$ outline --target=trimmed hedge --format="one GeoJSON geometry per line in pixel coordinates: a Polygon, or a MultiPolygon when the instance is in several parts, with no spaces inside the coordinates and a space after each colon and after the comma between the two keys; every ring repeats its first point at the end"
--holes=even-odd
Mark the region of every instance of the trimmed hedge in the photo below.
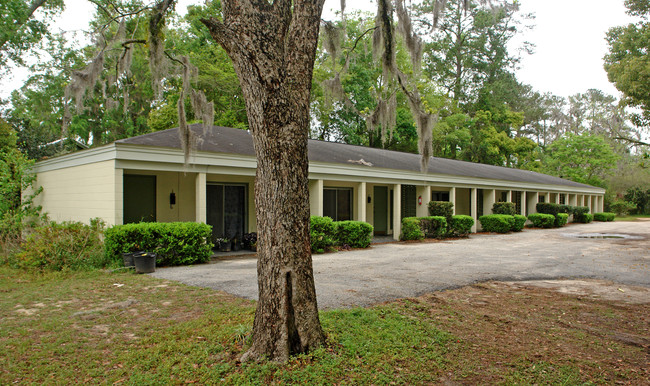
{"type": "Polygon", "coordinates": [[[454,205],[452,202],[442,201],[430,201],[428,204],[429,216],[441,216],[445,218],[449,224],[453,215],[453,209],[454,205]]]}
{"type": "Polygon", "coordinates": [[[335,241],[335,234],[336,228],[332,219],[333,218],[328,217],[310,216],[310,234],[311,252],[322,253],[330,247],[334,245],[335,241]]]}
{"type": "Polygon", "coordinates": [[[406,217],[402,219],[400,240],[420,240],[424,239],[425,235],[421,227],[420,222],[420,218],[414,217],[406,217]]]}
{"type": "Polygon", "coordinates": [[[484,231],[500,233],[507,233],[512,230],[515,225],[515,221],[514,216],[509,215],[497,214],[489,215],[480,216],[478,220],[479,220],[484,231]]]}
{"type": "Polygon", "coordinates": [[[474,220],[471,216],[463,215],[453,215],[448,227],[448,235],[455,236],[466,236],[471,233],[471,229],[474,224],[474,220]]]}
{"type": "Polygon", "coordinates": [[[514,216],[516,213],[516,207],[515,203],[509,202],[495,202],[493,205],[492,209],[492,213],[495,214],[509,215],[514,216]]]}
{"type": "Polygon", "coordinates": [[[537,213],[546,214],[550,214],[554,216],[562,212],[567,209],[561,207],[561,205],[553,203],[543,203],[541,202],[536,204],[536,207],[537,213]]]}
{"type": "Polygon", "coordinates": [[[439,216],[420,217],[420,226],[426,238],[439,238],[444,237],[447,233],[447,221],[445,217],[439,216]]]}
{"type": "Polygon", "coordinates": [[[589,213],[583,213],[585,214],[578,215],[574,215],[574,222],[583,223],[591,223],[593,220],[593,215],[589,213]]]}
{"type": "Polygon", "coordinates": [[[554,227],[555,223],[555,216],[551,214],[539,213],[533,213],[528,216],[528,219],[533,223],[534,227],[543,228],[550,228],[554,227]]]}
{"type": "Polygon", "coordinates": [[[369,223],[360,221],[342,221],[333,223],[336,229],[336,243],[339,245],[348,245],[354,248],[365,248],[369,246],[372,240],[373,232],[373,227],[369,223]]]}
{"type": "Polygon", "coordinates": [[[162,266],[195,264],[206,262],[212,254],[213,245],[210,241],[212,232],[212,226],[206,224],[190,222],[175,222],[171,223],[143,223],[119,225],[111,227],[105,231],[105,249],[107,257],[116,260],[120,259],[122,253],[141,251],[153,252],[157,255],[156,264],[162,266]]]}
{"type": "Polygon", "coordinates": [[[594,221],[600,221],[604,222],[609,221],[614,221],[616,215],[615,213],[607,212],[600,212],[598,213],[594,213],[593,216],[594,221]]]}
{"type": "Polygon", "coordinates": [[[516,215],[513,216],[514,220],[514,224],[511,230],[517,232],[518,232],[522,231],[524,227],[527,220],[526,216],[516,214],[516,215]]]}
{"type": "Polygon", "coordinates": [[[560,228],[558,227],[562,227],[567,224],[569,216],[569,214],[565,213],[558,213],[555,217],[555,219],[554,226],[560,228]]]}
{"type": "Polygon", "coordinates": [[[593,217],[589,212],[589,208],[586,206],[577,206],[573,208],[573,211],[574,217],[573,221],[579,223],[588,223],[592,221],[593,217]]]}

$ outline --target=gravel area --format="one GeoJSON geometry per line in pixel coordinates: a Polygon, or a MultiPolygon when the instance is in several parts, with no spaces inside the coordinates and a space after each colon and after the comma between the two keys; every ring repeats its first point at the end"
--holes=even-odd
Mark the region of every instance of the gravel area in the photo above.
{"type": "MultiPolygon", "coordinates": [[[[459,287],[478,282],[490,280],[511,281],[581,278],[603,279],[622,284],[650,287],[650,221],[573,224],[557,229],[526,229],[522,232],[501,235],[495,234],[473,234],[468,238],[442,241],[402,242],[374,245],[369,249],[314,255],[313,262],[319,308],[324,309],[364,306],[439,290],[459,287]]],[[[152,276],[183,282],[189,285],[213,288],[252,300],[257,298],[256,261],[254,255],[222,258],[209,264],[181,267],[159,268],[152,276]]]]}

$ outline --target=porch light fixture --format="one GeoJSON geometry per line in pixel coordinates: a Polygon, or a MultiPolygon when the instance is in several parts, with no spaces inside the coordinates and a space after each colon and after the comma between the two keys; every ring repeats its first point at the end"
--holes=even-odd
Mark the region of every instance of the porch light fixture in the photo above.
{"type": "Polygon", "coordinates": [[[170,209],[172,209],[173,205],[177,204],[176,203],[176,195],[172,189],[172,193],[171,191],[169,198],[170,205],[170,209]]]}

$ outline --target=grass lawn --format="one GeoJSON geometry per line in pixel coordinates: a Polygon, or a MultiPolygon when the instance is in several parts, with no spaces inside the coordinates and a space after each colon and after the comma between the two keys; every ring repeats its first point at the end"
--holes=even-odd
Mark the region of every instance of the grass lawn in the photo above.
{"type": "Polygon", "coordinates": [[[129,273],[84,272],[32,274],[0,266],[0,384],[23,383],[65,384],[69,383],[144,384],[218,383],[233,384],[421,384],[457,382],[466,383],[580,384],[645,383],[650,377],[650,304],[625,304],[564,295],[541,288],[515,287],[501,283],[487,283],[366,308],[321,312],[321,320],[329,338],[328,346],[310,354],[295,357],[287,364],[240,364],[236,360],[247,348],[255,303],[212,290],[197,288],[129,273]]]}
{"type": "Polygon", "coordinates": [[[644,215],[632,215],[620,216],[616,216],[615,221],[638,221],[638,219],[650,219],[650,215],[644,215]]]}

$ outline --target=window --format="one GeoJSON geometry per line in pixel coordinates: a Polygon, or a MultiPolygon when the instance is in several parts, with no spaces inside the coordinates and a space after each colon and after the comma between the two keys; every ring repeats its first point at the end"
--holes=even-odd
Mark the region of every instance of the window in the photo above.
{"type": "Polygon", "coordinates": [[[324,188],[323,197],[323,215],[331,218],[335,221],[346,221],[352,219],[352,188],[324,188]]]}
{"type": "Polygon", "coordinates": [[[415,217],[416,215],[417,204],[416,189],[415,185],[401,185],[401,218],[410,217],[415,217]]]}
{"type": "Polygon", "coordinates": [[[448,191],[433,191],[432,193],[431,200],[434,201],[450,201],[450,195],[448,191]]]}

